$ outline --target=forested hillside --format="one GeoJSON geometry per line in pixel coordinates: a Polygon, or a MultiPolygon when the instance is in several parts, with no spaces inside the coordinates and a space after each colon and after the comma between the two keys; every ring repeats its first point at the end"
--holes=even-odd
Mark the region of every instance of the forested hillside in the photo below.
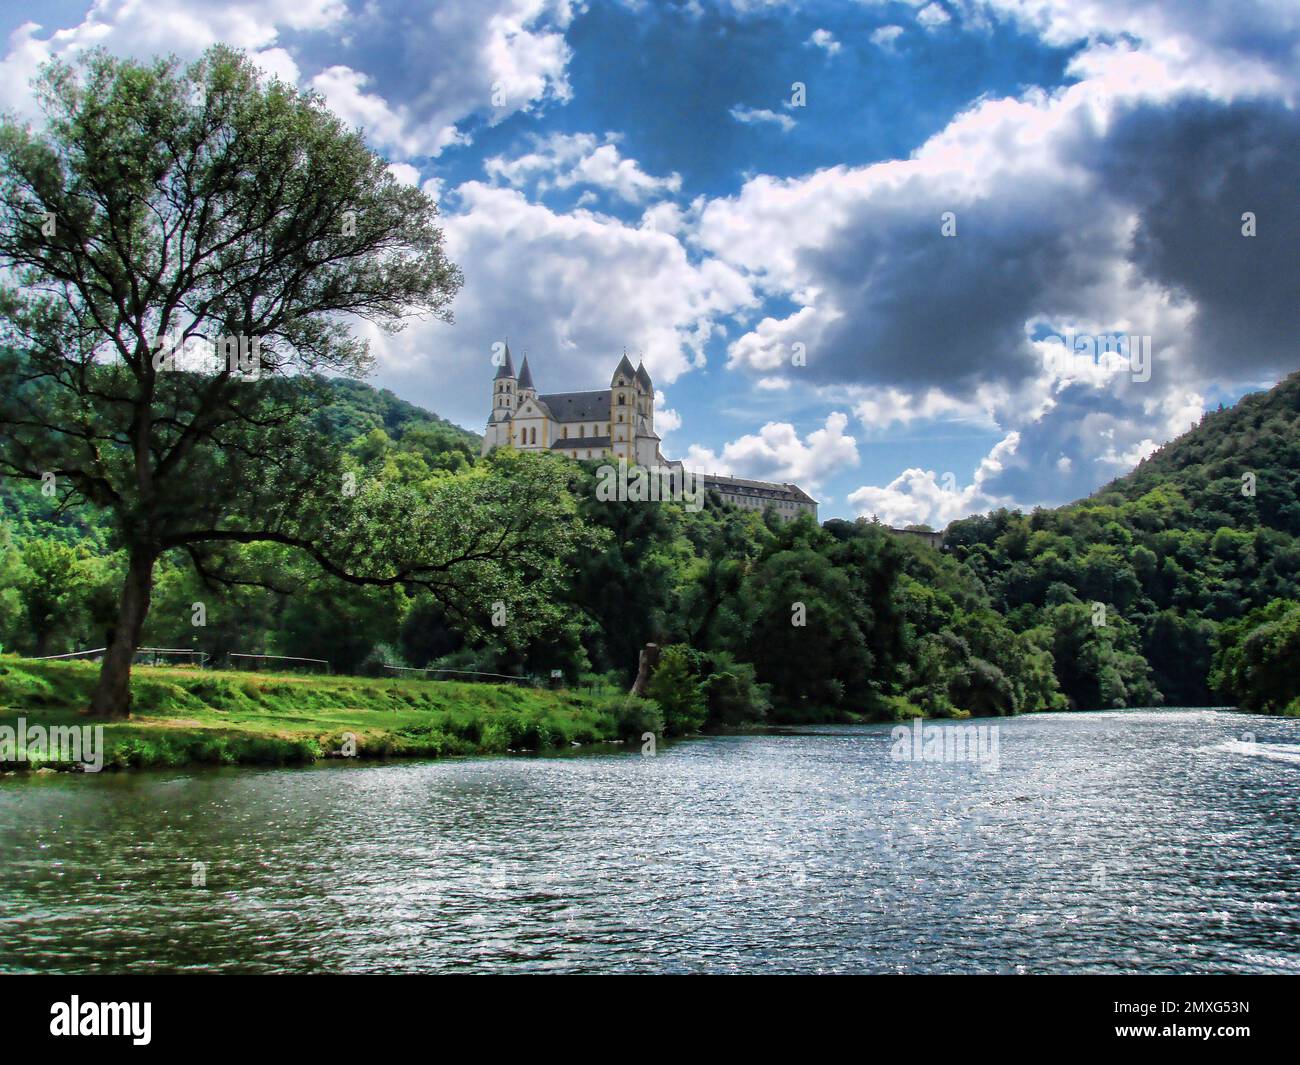
{"type": "MultiPolygon", "coordinates": [[[[1092,497],[1059,509],[992,513],[952,523],[944,551],[894,536],[873,521],[783,521],[709,501],[697,514],[678,505],[598,501],[594,489],[596,462],[577,464],[548,454],[528,461],[561,464],[586,538],[564,563],[568,578],[546,627],[492,623],[492,603],[466,604],[407,587],[362,588],[323,574],[283,547],[268,544],[230,549],[221,574],[200,573],[176,551],[160,564],[145,644],[203,649],[220,662],[231,651],[326,658],[337,672],[380,672],[385,664],[483,670],[628,684],[647,640],[667,646],[654,691],[671,733],[776,719],[836,719],[855,712],[874,716],[1000,714],[1048,709],[1235,702],[1263,711],[1300,711],[1289,663],[1300,660],[1300,375],[1206,418],[1201,425],[1092,497]],[[203,625],[195,625],[194,604],[203,603],[203,625]]],[[[6,481],[0,539],[0,643],[33,655],[99,646],[124,565],[108,527],[88,508],[58,515],[33,485],[6,481]]],[[[478,459],[478,438],[389,394],[354,381],[339,381],[324,420],[357,477],[431,490],[489,467],[510,474],[502,456],[478,459]]]]}
{"type": "MultiPolygon", "coordinates": [[[[1143,697],[1152,682],[1168,703],[1191,704],[1250,697],[1237,686],[1215,692],[1210,679],[1221,637],[1243,638],[1257,626],[1226,625],[1278,601],[1295,604],[1300,594],[1300,374],[1294,374],[1269,391],[1246,396],[1236,406],[1207,414],[1199,425],[1087,499],[1065,507],[1023,514],[1000,511],[955,522],[948,529],[947,546],[986,586],[996,607],[1019,629],[1048,626],[1063,688],[1080,705],[1122,705],[1143,697]],[[1095,602],[1106,607],[1105,638],[1084,642],[1095,602]]],[[[1282,692],[1259,703],[1277,707],[1282,692]]],[[[1294,613],[1280,605],[1273,614],[1294,613]]]]}

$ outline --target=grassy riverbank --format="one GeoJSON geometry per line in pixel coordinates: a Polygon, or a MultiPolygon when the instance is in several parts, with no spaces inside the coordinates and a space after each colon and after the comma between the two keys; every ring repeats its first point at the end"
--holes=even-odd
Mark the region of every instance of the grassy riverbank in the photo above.
{"type": "MultiPolygon", "coordinates": [[[[352,735],[357,758],[430,757],[552,749],[636,737],[654,725],[654,706],[618,693],[596,694],[480,684],[403,679],[275,675],[138,666],[133,672],[134,711],[130,721],[105,723],[82,716],[98,671],[91,663],[38,661],[0,655],[0,724],[15,727],[20,716],[29,728],[104,723],[105,766],[122,768],[198,764],[300,764],[343,755],[352,735]]],[[[39,766],[24,762],[3,769],[33,769],[39,766]]]]}

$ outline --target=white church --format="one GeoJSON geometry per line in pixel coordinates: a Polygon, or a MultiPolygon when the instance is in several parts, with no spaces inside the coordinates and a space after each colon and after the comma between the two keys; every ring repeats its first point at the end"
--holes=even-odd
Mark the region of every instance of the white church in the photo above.
{"type": "MultiPolygon", "coordinates": [[[[492,406],[483,437],[482,455],[504,445],[527,451],[553,451],[577,459],[613,458],[625,460],[629,466],[683,468],[680,462],[664,458],[654,426],[654,389],[643,362],[634,369],[625,353],[614,372],[607,390],[538,394],[526,355],[517,376],[508,344],[494,380],[492,406]]],[[[755,510],[771,509],[780,517],[791,518],[808,511],[816,521],[818,503],[793,484],[758,481],[705,474],[705,487],[728,503],[755,510]]]]}

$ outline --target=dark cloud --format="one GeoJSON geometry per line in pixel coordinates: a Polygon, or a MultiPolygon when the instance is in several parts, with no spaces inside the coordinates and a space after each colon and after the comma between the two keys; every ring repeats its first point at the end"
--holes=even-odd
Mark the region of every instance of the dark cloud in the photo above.
{"type": "Polygon", "coordinates": [[[955,205],[957,236],[943,237],[940,228],[941,203],[931,196],[911,210],[881,215],[867,206],[856,224],[837,235],[828,247],[804,254],[804,267],[817,279],[827,304],[845,313],[819,342],[816,359],[810,360],[810,376],[823,381],[861,381],[914,388],[938,387],[953,395],[969,394],[977,384],[992,381],[1016,382],[1036,374],[1042,362],[1025,341],[1024,323],[1047,307],[1078,307],[1077,294],[1101,281],[1111,232],[1088,217],[1082,204],[1066,200],[1059,189],[1027,186],[967,205],[955,205]]]}
{"type": "Polygon", "coordinates": [[[1079,156],[1094,170],[1105,195],[1136,210],[1140,221],[1128,255],[1144,275],[1193,300],[1197,309],[1186,356],[1203,375],[1283,374],[1300,364],[1300,273],[1296,268],[1300,239],[1300,201],[1295,192],[1300,168],[1300,115],[1280,104],[1258,100],[1224,104],[1201,98],[1185,98],[1163,107],[1143,106],[1122,113],[1104,139],[1080,143],[1079,156]],[[1258,235],[1244,237],[1242,213],[1254,212],[1258,235]]]}

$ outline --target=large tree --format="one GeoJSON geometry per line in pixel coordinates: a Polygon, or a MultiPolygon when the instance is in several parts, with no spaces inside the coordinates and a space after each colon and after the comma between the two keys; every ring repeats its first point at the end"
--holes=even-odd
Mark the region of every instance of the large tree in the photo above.
{"type": "MultiPolygon", "coordinates": [[[[242,54],[218,46],[186,69],[171,59],[142,64],[95,52],[74,67],[53,63],[36,83],[46,120],[41,129],[0,120],[0,313],[0,473],[37,480],[63,503],[96,505],[107,513],[127,558],[127,572],[90,712],[113,717],[130,713],[129,671],[149,607],[155,564],[164,552],[187,553],[205,577],[221,576],[237,545],[269,541],[299,551],[337,578],[367,585],[423,585],[465,614],[485,614],[484,598],[542,586],[546,559],[529,552],[555,528],[569,526],[559,474],[533,464],[512,472],[489,468],[447,483],[439,501],[391,484],[353,484],[327,439],[319,413],[329,396],[320,374],[360,374],[369,365],[368,347],[348,327],[357,318],[391,331],[415,315],[446,319],[461,276],[446,256],[431,199],[394,181],[383,162],[314,95],[263,77],[242,54]]],[[[563,533],[547,547],[552,557],[564,551],[563,533]]]]}

